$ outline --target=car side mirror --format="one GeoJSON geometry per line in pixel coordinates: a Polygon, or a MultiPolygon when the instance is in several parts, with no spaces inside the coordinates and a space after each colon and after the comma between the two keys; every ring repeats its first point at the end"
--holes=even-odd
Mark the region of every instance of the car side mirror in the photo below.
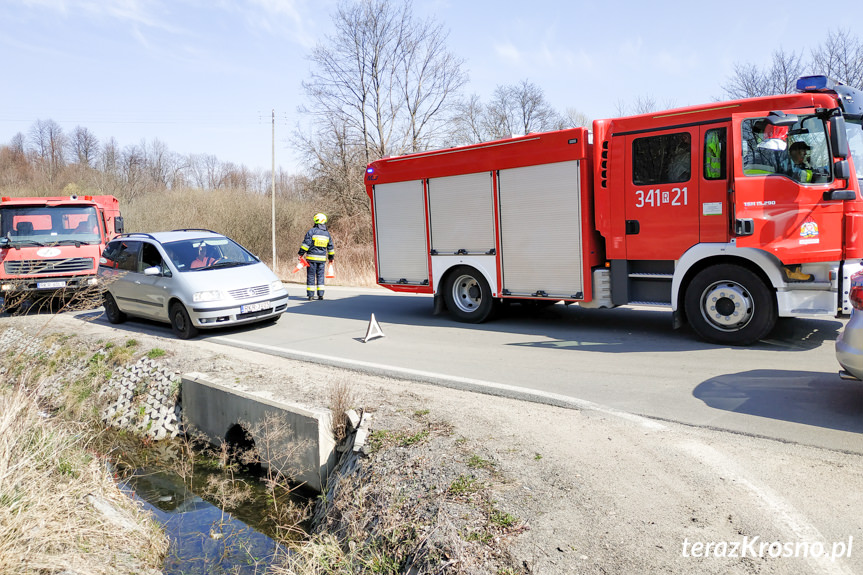
{"type": "Polygon", "coordinates": [[[114,218],[114,227],[115,233],[120,234],[124,233],[124,221],[122,216],[118,216],[114,218]]]}
{"type": "Polygon", "coordinates": [[[157,276],[161,274],[162,270],[161,266],[151,266],[153,267],[149,267],[144,270],[144,274],[150,276],[157,276]]]}

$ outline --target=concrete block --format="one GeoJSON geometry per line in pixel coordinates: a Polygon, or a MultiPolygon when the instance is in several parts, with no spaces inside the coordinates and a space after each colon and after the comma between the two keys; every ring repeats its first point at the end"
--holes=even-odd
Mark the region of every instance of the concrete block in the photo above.
{"type": "Polygon", "coordinates": [[[331,413],[328,409],[310,408],[297,404],[255,396],[220,383],[215,377],[200,373],[188,373],[182,377],[181,398],[185,423],[200,429],[218,446],[225,440],[225,436],[234,426],[243,424],[244,430],[251,433],[265,465],[269,462],[272,467],[292,480],[305,484],[308,488],[321,492],[329,473],[336,464],[335,440],[332,434],[331,413]],[[284,420],[292,430],[291,436],[269,445],[265,438],[255,436],[255,426],[264,420],[268,413],[284,420]]]}
{"type": "Polygon", "coordinates": [[[354,409],[350,409],[344,413],[348,419],[349,424],[352,429],[358,429],[360,422],[360,417],[354,409]]]}

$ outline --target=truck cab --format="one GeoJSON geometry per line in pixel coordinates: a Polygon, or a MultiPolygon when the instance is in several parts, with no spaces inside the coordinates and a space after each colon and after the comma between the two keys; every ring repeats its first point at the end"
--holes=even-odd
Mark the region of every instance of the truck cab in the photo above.
{"type": "Polygon", "coordinates": [[[119,211],[119,202],[114,196],[72,196],[66,197],[0,198],[0,288],[6,303],[19,302],[29,296],[37,294],[46,296],[69,295],[97,285],[96,272],[100,255],[107,241],[123,230],[123,221],[119,211]]]}

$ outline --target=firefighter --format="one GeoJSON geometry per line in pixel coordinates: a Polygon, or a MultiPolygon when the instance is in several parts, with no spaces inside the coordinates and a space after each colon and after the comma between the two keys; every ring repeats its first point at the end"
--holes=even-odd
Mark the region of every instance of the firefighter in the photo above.
{"type": "Polygon", "coordinates": [[[801,182],[808,183],[813,181],[814,172],[812,168],[808,163],[807,155],[810,150],[810,146],[805,141],[798,141],[791,144],[789,151],[789,155],[791,159],[792,167],[792,174],[794,178],[801,182]]]}
{"type": "Polygon", "coordinates": [[[313,217],[314,226],[306,233],[302,244],[298,252],[298,256],[305,259],[308,263],[307,274],[307,300],[313,300],[316,294],[318,300],[324,300],[325,268],[328,262],[334,262],[334,248],[331,236],[326,227],[327,217],[324,213],[318,213],[313,217]]]}

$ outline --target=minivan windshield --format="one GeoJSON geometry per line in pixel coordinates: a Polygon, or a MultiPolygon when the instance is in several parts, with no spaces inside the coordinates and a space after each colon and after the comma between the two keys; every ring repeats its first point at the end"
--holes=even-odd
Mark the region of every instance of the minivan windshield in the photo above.
{"type": "Polygon", "coordinates": [[[229,238],[221,237],[217,238],[204,238],[174,241],[162,244],[164,249],[179,272],[192,272],[213,269],[242,266],[258,263],[258,259],[244,248],[229,238]]]}

